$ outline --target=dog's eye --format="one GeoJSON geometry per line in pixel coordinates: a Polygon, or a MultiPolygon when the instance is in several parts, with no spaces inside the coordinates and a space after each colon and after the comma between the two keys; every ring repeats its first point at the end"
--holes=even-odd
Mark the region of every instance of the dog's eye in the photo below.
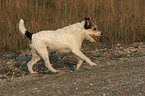
{"type": "Polygon", "coordinates": [[[95,30],[96,30],[96,28],[92,29],[95,30]]]}

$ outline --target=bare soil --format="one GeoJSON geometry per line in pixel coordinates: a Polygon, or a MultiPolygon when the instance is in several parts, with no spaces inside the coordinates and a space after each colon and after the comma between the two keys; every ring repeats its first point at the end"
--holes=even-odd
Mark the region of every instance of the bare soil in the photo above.
{"type": "Polygon", "coordinates": [[[27,71],[26,63],[30,60],[31,56],[29,51],[21,51],[18,53],[6,53],[1,55],[0,84],[0,96],[145,96],[145,48],[143,44],[142,47],[137,46],[140,44],[136,44],[126,47],[122,47],[120,44],[113,49],[105,49],[107,48],[100,49],[96,49],[93,51],[89,51],[83,50],[88,57],[93,61],[99,65],[95,67],[90,66],[84,62],[83,66],[79,70],[75,70],[76,59],[71,56],[67,56],[63,58],[63,64],[60,64],[62,61],[58,59],[62,57],[55,54],[52,54],[50,59],[53,65],[56,69],[61,70],[58,74],[54,74],[48,71],[46,67],[44,66],[43,61],[38,62],[33,68],[40,73],[38,74],[29,74],[27,71]]]}

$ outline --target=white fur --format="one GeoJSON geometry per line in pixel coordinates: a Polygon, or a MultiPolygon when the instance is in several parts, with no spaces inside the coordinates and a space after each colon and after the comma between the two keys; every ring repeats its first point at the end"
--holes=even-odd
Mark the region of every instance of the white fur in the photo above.
{"type": "MultiPolygon", "coordinates": [[[[101,33],[102,32],[98,31],[95,32],[89,29],[89,30],[84,29],[84,27],[85,21],[82,21],[82,22],[67,26],[63,28],[57,30],[41,31],[32,35],[32,39],[31,43],[32,53],[33,56],[31,61],[26,65],[28,65],[28,69],[30,73],[35,73],[32,69],[33,64],[34,64],[40,60],[40,57],[42,57],[44,61],[47,68],[51,71],[55,73],[56,72],[58,72],[58,70],[55,70],[51,65],[49,61],[49,52],[47,51],[54,50],[59,52],[63,52],[66,53],[70,52],[74,53],[77,58],[79,61],[77,65],[77,69],[79,69],[79,68],[83,62],[84,61],[85,61],[92,66],[93,66],[97,65],[94,63],[87,57],[82,53],[80,49],[82,45],[82,43],[85,38],[89,39],[88,37],[90,37],[89,35],[93,34],[100,37],[101,33]]],[[[19,29],[22,34],[25,34],[26,28],[25,28],[23,19],[21,19],[19,23],[19,29]]],[[[92,40],[92,38],[90,38],[91,42],[92,40]]]]}
{"type": "Polygon", "coordinates": [[[24,25],[24,20],[22,18],[19,23],[19,28],[20,32],[24,35],[26,31],[26,29],[24,25]]]}

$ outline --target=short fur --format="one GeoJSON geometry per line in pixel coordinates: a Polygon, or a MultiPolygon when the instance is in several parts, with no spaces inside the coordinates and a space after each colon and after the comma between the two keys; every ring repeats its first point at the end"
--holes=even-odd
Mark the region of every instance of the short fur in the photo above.
{"type": "Polygon", "coordinates": [[[40,57],[42,57],[44,61],[47,68],[51,71],[55,73],[59,71],[55,69],[51,66],[49,59],[49,51],[52,50],[59,51],[57,52],[63,53],[67,53],[71,52],[75,55],[78,60],[77,68],[75,69],[79,69],[79,68],[83,62],[84,61],[86,61],[89,65],[94,66],[96,66],[96,64],[94,63],[87,57],[82,53],[80,49],[81,49],[82,43],[85,38],[89,40],[94,42],[95,41],[92,37],[92,35],[95,36],[100,36],[101,34],[101,32],[97,30],[97,26],[94,24],[90,22],[90,19],[84,20],[86,21],[79,22],[75,24],[70,25],[60,29],[54,30],[41,31],[37,33],[31,35],[31,33],[26,30],[23,19],[21,19],[19,23],[19,29],[22,34],[27,36],[30,39],[31,39],[32,59],[32,60],[28,62],[27,66],[30,73],[35,73],[32,68],[34,64],[38,62],[40,59],[40,57]],[[26,34],[27,31],[27,35],[26,34]],[[87,27],[88,26],[90,27],[87,27]]]}

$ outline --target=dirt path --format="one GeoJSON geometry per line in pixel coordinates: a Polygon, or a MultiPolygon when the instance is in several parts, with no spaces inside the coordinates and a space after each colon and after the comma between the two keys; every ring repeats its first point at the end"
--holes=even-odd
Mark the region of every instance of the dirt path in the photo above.
{"type": "Polygon", "coordinates": [[[72,72],[68,69],[60,69],[62,70],[60,73],[56,74],[43,74],[27,75],[22,77],[11,79],[5,79],[0,81],[0,96],[145,96],[145,57],[136,57],[138,58],[127,60],[121,61],[123,62],[111,60],[113,61],[107,61],[101,64],[105,66],[103,66],[93,67],[93,68],[85,64],[85,68],[89,70],[85,70],[81,69],[77,71],[72,72]]]}

